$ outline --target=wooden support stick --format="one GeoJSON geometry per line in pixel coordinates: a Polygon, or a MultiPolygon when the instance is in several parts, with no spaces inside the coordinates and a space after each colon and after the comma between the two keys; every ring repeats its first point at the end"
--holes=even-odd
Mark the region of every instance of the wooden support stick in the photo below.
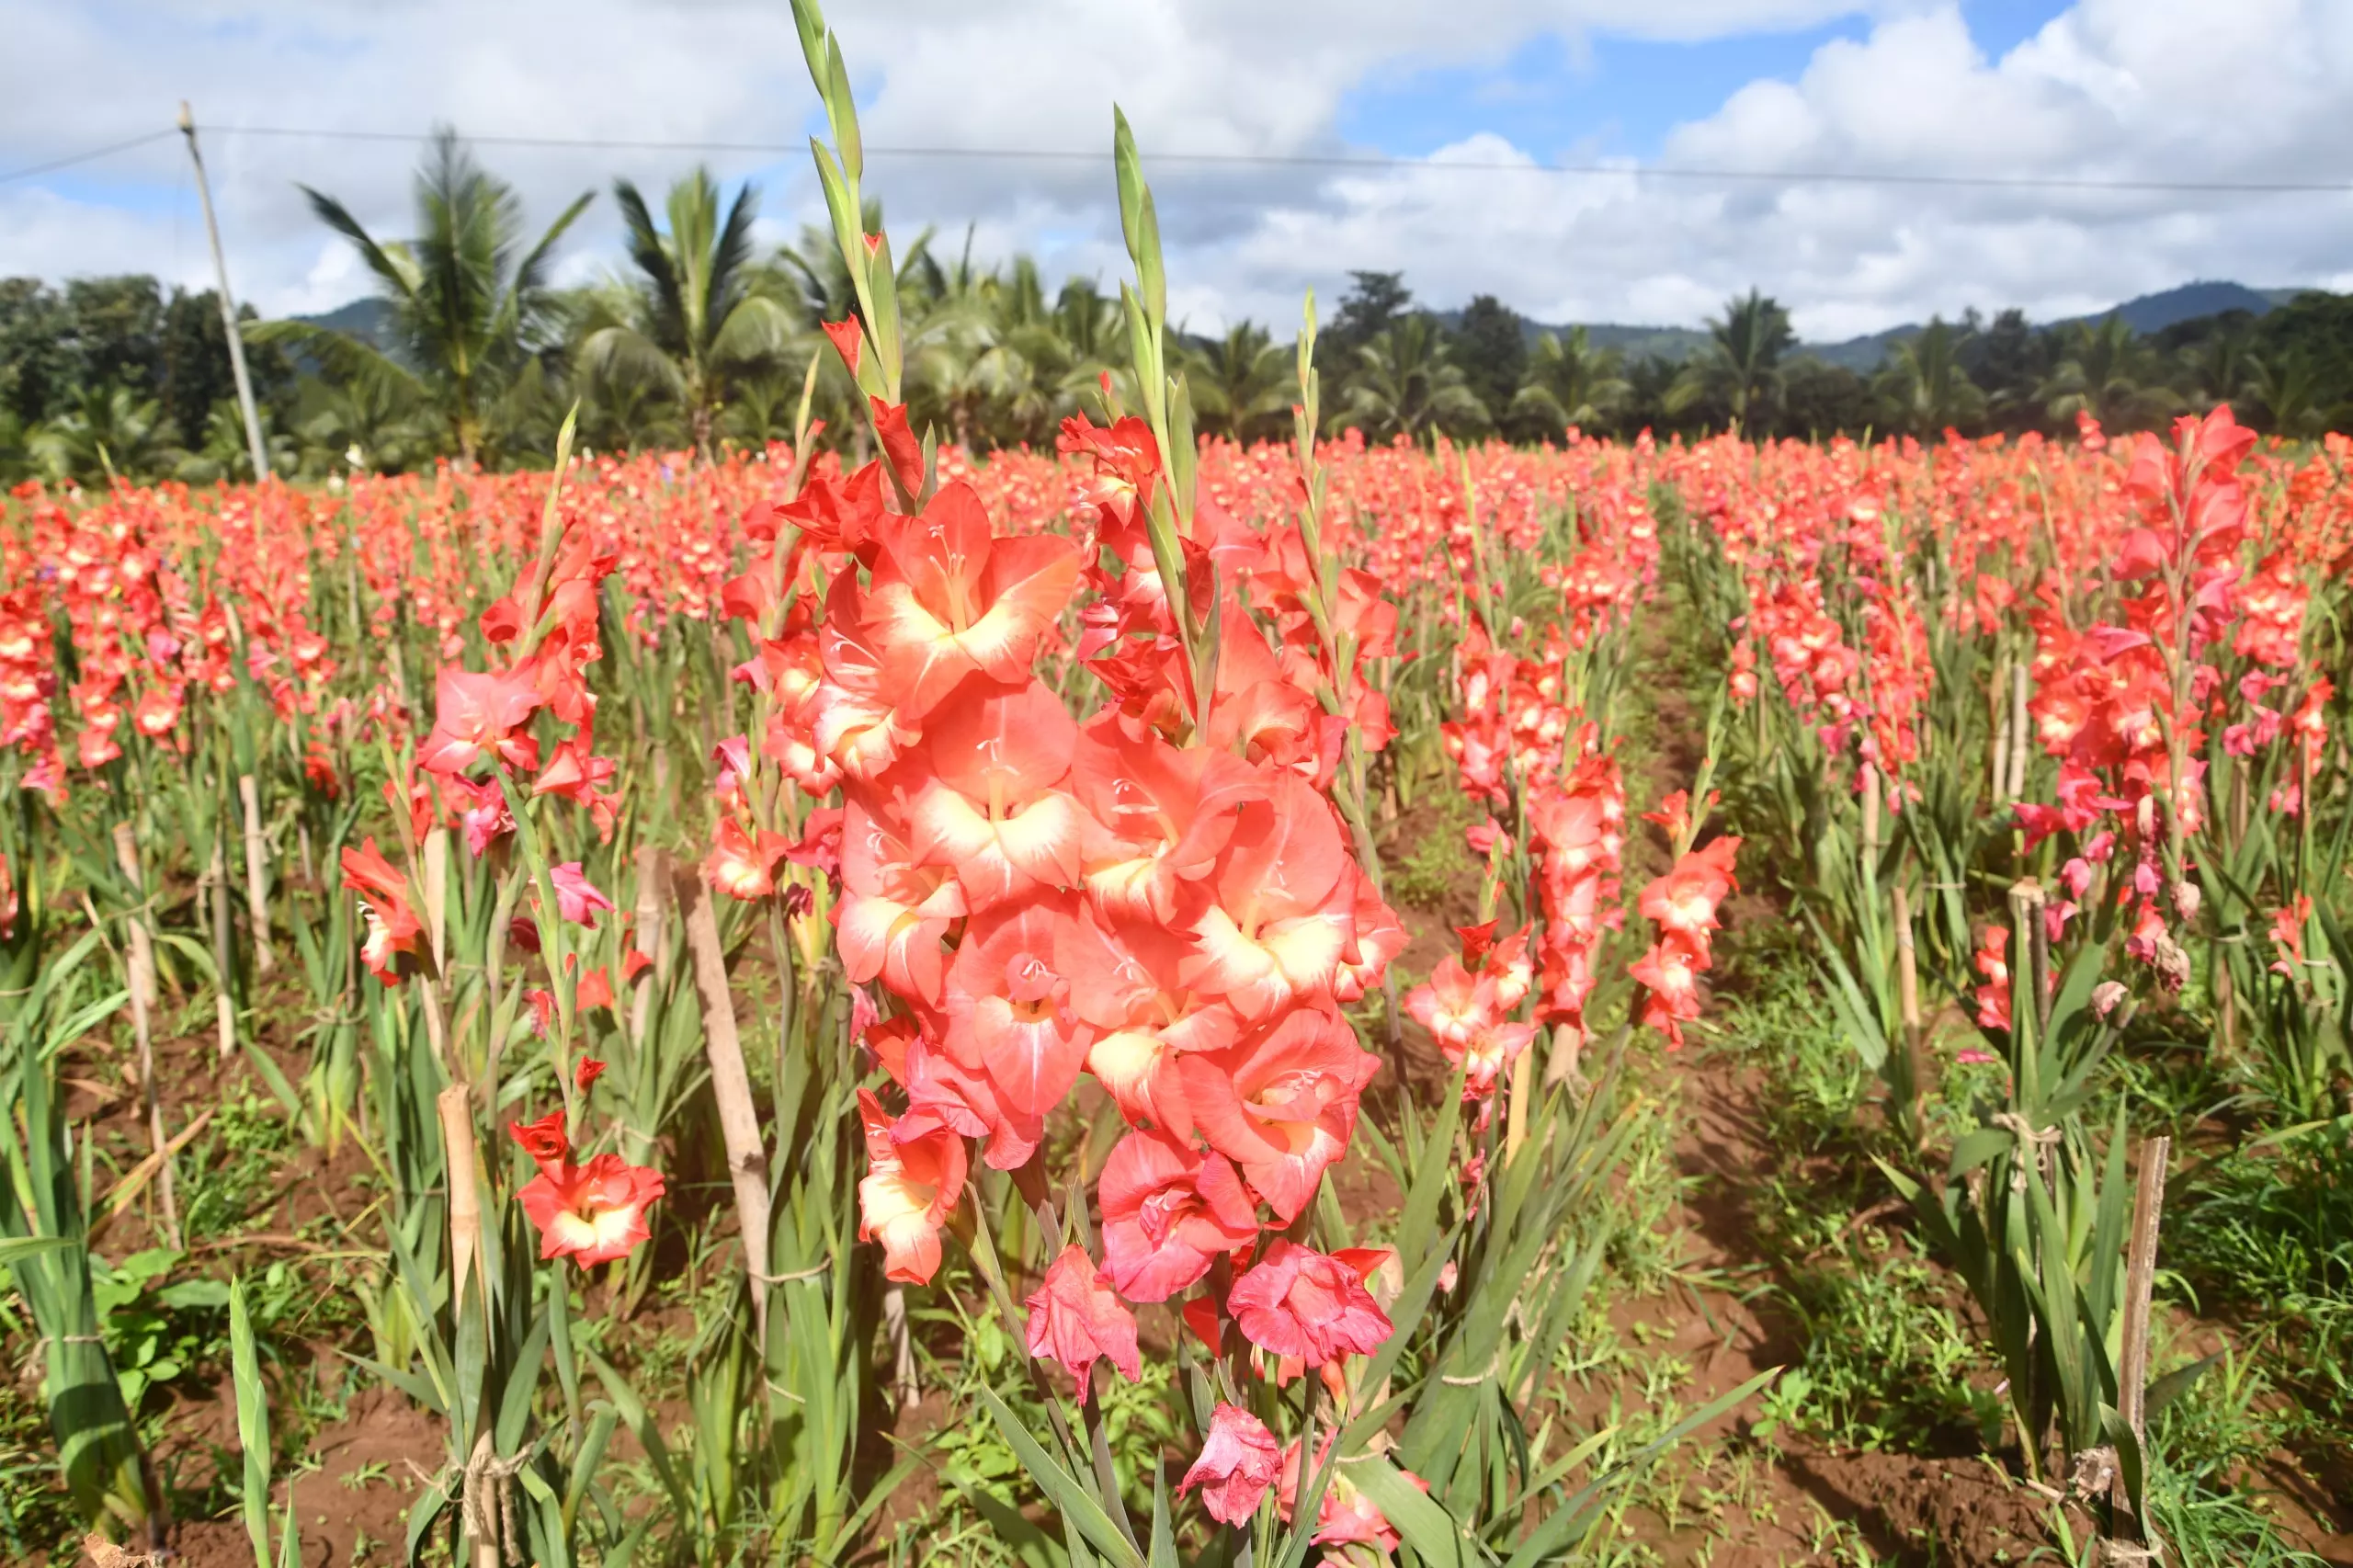
{"type": "Polygon", "coordinates": [[[1875,764],[1866,761],[1859,767],[1859,779],[1861,824],[1861,850],[1866,876],[1876,876],[1881,848],[1881,778],[1875,764]]]}
{"type": "Polygon", "coordinates": [[[632,1045],[642,1047],[649,1024],[654,987],[666,975],[667,950],[663,926],[665,903],[664,885],[670,875],[665,853],[653,844],[640,844],[635,856],[637,882],[635,917],[631,935],[632,948],[651,960],[649,967],[641,971],[636,980],[630,1017],[630,1036],[632,1045]]]}
{"type": "Polygon", "coordinates": [[[2006,798],[2013,801],[2024,799],[2027,787],[2029,754],[2029,744],[2030,733],[2028,707],[2029,675],[2024,663],[2012,665],[2012,697],[2009,731],[2010,749],[2008,785],[2006,798]]]}
{"type": "Polygon", "coordinates": [[[1925,1096],[1922,1044],[1923,1028],[1919,1000],[1915,945],[1906,887],[1899,878],[1891,890],[1895,931],[1901,1020],[1910,1083],[1910,1108],[1915,1139],[1926,1143],[1925,1118],[1920,1114],[1925,1096]]]}
{"type": "Polygon", "coordinates": [[[235,1010],[231,993],[233,975],[233,935],[225,851],[222,837],[227,828],[224,822],[216,834],[208,869],[200,882],[199,905],[209,905],[212,953],[216,971],[216,1019],[218,1055],[224,1061],[233,1056],[236,1050],[235,1010]]]}
{"type": "Polygon", "coordinates": [[[460,1312],[468,1278],[480,1256],[482,1227],[478,1185],[477,1153],[467,1085],[454,1082],[437,1096],[437,1108],[445,1148],[445,1166],[449,1198],[449,1226],[452,1257],[453,1307],[460,1312]]]}
{"type": "MultiPolygon", "coordinates": [[[[2146,1460],[2146,1392],[2152,1292],[2170,1149],[2169,1136],[2151,1136],[2143,1142],[2127,1265],[2119,1376],[2120,1414],[2143,1447],[2144,1476],[2146,1460]]],[[[2145,1538],[2145,1523],[2135,1514],[2120,1464],[2111,1489],[2111,1502],[2120,1532],[2129,1532],[2128,1539],[2138,1541],[2145,1538]]]]}
{"type": "Polygon", "coordinates": [[[769,1199],[767,1165],[755,1102],[745,1062],[710,891],[698,873],[686,881],[685,926],[704,1018],[705,1043],[736,1203],[759,1343],[765,1346],[769,1280],[769,1199]]]}
{"type": "Polygon", "coordinates": [[[428,831],[423,843],[424,858],[423,875],[426,915],[436,974],[447,971],[447,895],[450,858],[449,831],[446,825],[438,825],[428,831]]]}
{"type": "Polygon", "coordinates": [[[256,778],[249,774],[241,776],[238,784],[243,813],[247,899],[256,976],[269,976],[275,968],[267,896],[266,849],[256,778]]]}
{"type": "Polygon", "coordinates": [[[155,1081],[151,1015],[155,1000],[155,971],[152,941],[146,923],[145,892],[132,825],[127,821],[115,824],[113,836],[118,863],[131,885],[135,903],[126,921],[130,989],[140,1077],[153,1149],[163,1158],[154,1184],[163,1212],[163,1229],[166,1244],[177,1250],[182,1244],[176,1209],[175,1171],[155,1081]]]}

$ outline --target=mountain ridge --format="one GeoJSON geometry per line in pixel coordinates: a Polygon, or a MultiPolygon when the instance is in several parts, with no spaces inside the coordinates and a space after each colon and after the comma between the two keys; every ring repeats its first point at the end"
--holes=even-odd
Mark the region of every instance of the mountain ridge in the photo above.
{"type": "MultiPolygon", "coordinates": [[[[2137,334],[2153,334],[2180,322],[2242,309],[2257,317],[2309,290],[2299,288],[2256,289],[2232,280],[2195,280],[2174,288],[2135,297],[2098,312],[2035,324],[2039,328],[2099,321],[2120,313],[2137,334]]],[[[1710,340],[1706,329],[1612,323],[1550,324],[1529,320],[1524,329],[1531,344],[1545,332],[1564,333],[1583,324],[1594,347],[1618,347],[1631,358],[1652,355],[1676,361],[1703,347],[1710,340]]],[[[1867,373],[1882,366],[1894,345],[1918,335],[1926,324],[1910,323],[1841,341],[1801,341],[1792,353],[1867,373]]],[[[1460,322],[1461,310],[1435,312],[1450,328],[1460,322]]]]}
{"type": "MultiPolygon", "coordinates": [[[[2152,334],[2181,322],[2242,309],[2257,317],[2307,291],[2298,288],[2256,289],[2231,280],[2199,280],[2124,301],[2106,311],[2035,324],[2052,327],[2077,322],[2095,324],[2118,313],[2139,334],[2152,334]]],[[[1525,336],[1532,344],[1545,332],[1564,333],[1583,324],[1594,347],[1620,349],[1628,358],[1652,357],[1678,361],[1705,347],[1711,337],[1706,328],[1619,323],[1548,324],[1523,317],[1525,336]]],[[[1910,323],[1841,341],[1801,341],[1793,353],[1868,374],[1882,366],[1894,345],[1919,334],[1925,324],[1910,323]]],[[[393,349],[391,306],[378,298],[363,296],[323,313],[293,318],[354,335],[381,349],[393,349]]],[[[1432,312],[1449,330],[1460,324],[1461,309],[1432,312]]]]}

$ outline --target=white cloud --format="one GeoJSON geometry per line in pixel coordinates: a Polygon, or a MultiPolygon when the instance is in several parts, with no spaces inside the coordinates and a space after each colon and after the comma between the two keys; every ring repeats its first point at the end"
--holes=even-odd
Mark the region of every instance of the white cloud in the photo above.
{"type": "MultiPolygon", "coordinates": [[[[1467,134],[1426,168],[1346,171],[1185,165],[1168,153],[1346,153],[1336,125],[1349,90],[1405,69],[1499,62],[1533,36],[1701,39],[1867,15],[1868,36],[1824,44],[1795,80],[1754,82],[1667,138],[1665,163],[1771,170],[1876,169],[2227,182],[2343,178],[2342,126],[2353,122],[2353,7],[2334,0],[2085,0],[1999,60],[1985,59],[1950,0],[878,0],[835,5],[872,143],[895,146],[1107,148],[1115,98],[1134,120],[1161,199],[1176,307],[1199,327],[1246,314],[1289,325],[1309,285],[1330,305],[1349,267],[1403,267],[1419,296],[1444,305],[1488,290],[1544,319],[1694,321],[1753,282],[1790,301],[1809,335],[1834,337],[1973,304],[2063,315],[2197,277],[2343,283],[2353,245],[2353,199],[1696,182],[1444,168],[1531,160],[1497,135],[1467,134]]],[[[484,7],[450,0],[267,0],[151,6],[136,30],[72,0],[2,0],[0,167],[22,165],[162,123],[196,83],[206,125],[414,129],[444,118],[477,133],[793,144],[814,112],[786,6],[772,0],[533,0],[484,7]]],[[[293,182],[331,189],[380,233],[405,233],[415,144],[246,137],[214,130],[206,142],[237,286],[267,311],[319,310],[361,290],[365,277],[312,218],[293,182]]],[[[926,221],[986,258],[1030,248],[1055,273],[1122,271],[1108,158],[1063,163],[874,157],[868,176],[902,236],[926,221]]],[[[198,282],[209,269],[178,146],[167,141],[47,180],[0,186],[0,274],[143,269],[198,282]]],[[[539,223],[618,173],[656,186],[688,165],[687,153],[488,146],[539,223]]],[[[723,177],[760,175],[770,189],[764,238],[817,215],[802,154],[711,154],[723,177]]],[[[560,277],[590,277],[617,259],[609,199],[601,199],[567,244],[560,277]]]]}

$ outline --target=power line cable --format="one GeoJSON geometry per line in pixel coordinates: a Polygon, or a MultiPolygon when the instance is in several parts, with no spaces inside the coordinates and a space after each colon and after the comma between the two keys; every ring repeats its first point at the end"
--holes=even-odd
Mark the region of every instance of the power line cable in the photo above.
{"type": "MultiPolygon", "coordinates": [[[[2230,180],[2174,180],[1818,169],[1774,170],[1630,164],[1559,164],[1444,160],[1423,157],[1155,152],[1146,161],[1169,165],[1347,171],[1493,174],[1801,185],[1824,184],[2122,193],[2353,194],[2353,181],[2230,180]]],[[[490,134],[464,137],[475,145],[530,148],[790,155],[806,150],[806,142],[699,141],[490,134]]],[[[946,160],[1096,164],[1106,160],[1103,152],[1037,148],[866,145],[867,156],[946,160]]],[[[267,126],[208,127],[215,137],[244,136],[380,142],[415,142],[426,134],[404,131],[267,126]]],[[[0,183],[29,177],[123,152],[174,133],[168,129],[0,176],[0,183]]]]}
{"type": "MultiPolygon", "coordinates": [[[[1154,152],[1145,162],[1193,165],[1383,171],[1404,170],[1748,181],[1791,184],[1842,183],[2130,192],[2287,193],[2353,193],[2353,181],[2195,181],[1829,170],[1760,170],[1646,165],[1514,163],[1389,156],[1154,152]]],[[[791,153],[806,151],[808,143],[670,141],[509,135],[467,135],[462,139],[481,145],[604,150],[791,153]]],[[[936,159],[1100,163],[1108,157],[1107,152],[1029,148],[867,145],[866,155],[936,159]]],[[[399,142],[425,139],[408,132],[248,126],[214,133],[399,142]]]]}
{"type": "Polygon", "coordinates": [[[79,153],[0,174],[0,185],[35,176],[108,156],[174,135],[177,128],[165,128],[79,153]]]}

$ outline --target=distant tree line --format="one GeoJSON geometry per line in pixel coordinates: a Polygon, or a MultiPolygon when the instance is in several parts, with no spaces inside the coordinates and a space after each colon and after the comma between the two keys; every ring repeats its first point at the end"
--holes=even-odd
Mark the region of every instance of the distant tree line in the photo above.
{"type": "MultiPolygon", "coordinates": [[[[819,327],[857,309],[847,270],[830,235],[805,228],[793,242],[764,248],[754,239],[758,187],[724,191],[700,170],[671,186],[658,210],[626,179],[610,192],[623,218],[627,266],[587,288],[558,290],[547,281],[553,255],[595,193],[584,193],[542,230],[528,224],[517,195],[443,131],[416,175],[414,234],[398,240],[371,235],[335,197],[305,188],[317,217],[353,245],[376,287],[369,331],[245,318],[243,329],[273,472],[313,480],[353,470],[404,471],[445,457],[495,466],[544,460],[564,412],[577,403],[591,448],[717,450],[789,436],[813,357],[815,413],[838,432],[862,429],[819,327]]],[[[1443,316],[1416,303],[1401,273],[1359,270],[1320,331],[1318,355],[1332,426],[1379,440],[1449,436],[1553,441],[1571,425],[1601,435],[1696,434],[1733,426],[1756,436],[2070,432],[2083,410],[2120,432],[2226,400],[2257,428],[2301,439],[2353,423],[2353,297],[2310,292],[2259,317],[2237,311],[2139,335],[2120,318],[2036,328],[2018,311],[1928,323],[1869,374],[1801,351],[1782,305],[1756,291],[1728,301],[1699,349],[1679,358],[1596,344],[1584,328],[1539,332],[1491,295],[1443,316]]],[[[0,280],[0,481],[250,477],[217,297],[130,277],[0,280]]],[[[1062,417],[1098,403],[1100,378],[1125,379],[1126,341],[1116,291],[1079,277],[1051,290],[1029,256],[990,267],[947,255],[926,230],[899,262],[913,417],[971,449],[1050,445],[1062,417]]],[[[1296,347],[1249,321],[1181,344],[1200,428],[1246,441],[1289,429],[1296,347]]]]}

